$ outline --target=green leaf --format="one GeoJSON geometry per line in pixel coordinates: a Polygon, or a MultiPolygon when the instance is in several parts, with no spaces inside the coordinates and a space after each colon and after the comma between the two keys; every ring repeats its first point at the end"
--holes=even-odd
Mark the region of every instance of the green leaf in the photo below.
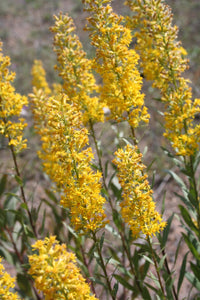
{"type": "Polygon", "coordinates": [[[184,257],[182,263],[180,271],[180,272],[177,288],[177,293],[178,295],[180,290],[184,277],[185,277],[185,273],[186,267],[187,257],[189,253],[190,252],[187,252],[184,257]]]}
{"type": "Polygon", "coordinates": [[[190,265],[193,272],[197,279],[200,281],[200,266],[197,265],[191,262],[190,261],[190,265]]]}
{"type": "Polygon", "coordinates": [[[19,176],[15,175],[15,177],[14,177],[16,181],[19,185],[19,186],[23,187],[24,184],[22,180],[19,176]]]}
{"type": "Polygon", "coordinates": [[[194,276],[195,275],[188,272],[186,273],[186,277],[191,284],[199,291],[200,291],[200,281],[194,276]]]}
{"type": "Polygon", "coordinates": [[[171,170],[167,170],[167,171],[174,179],[179,185],[181,187],[182,191],[183,191],[187,192],[188,190],[185,184],[181,178],[174,172],[171,170]]]}
{"type": "Polygon", "coordinates": [[[128,283],[128,281],[119,275],[115,274],[113,275],[116,280],[126,288],[129,290],[135,291],[135,287],[128,283]]]}
{"type": "Polygon", "coordinates": [[[50,199],[55,203],[58,204],[59,202],[54,193],[51,191],[47,189],[45,189],[45,192],[46,194],[49,198],[50,199]]]}
{"type": "Polygon", "coordinates": [[[161,214],[163,215],[165,211],[165,203],[166,195],[166,191],[164,191],[164,193],[162,201],[161,214]]]}
{"type": "Polygon", "coordinates": [[[152,261],[148,256],[144,255],[143,254],[143,258],[151,264],[154,265],[153,259],[152,261]]]}
{"type": "Polygon", "coordinates": [[[191,231],[190,231],[189,235],[187,235],[183,233],[182,234],[186,243],[188,246],[190,250],[194,256],[199,262],[200,260],[200,244],[197,240],[195,236],[193,235],[191,231]]]}
{"type": "Polygon", "coordinates": [[[174,216],[174,212],[168,219],[167,221],[167,225],[166,226],[162,232],[163,233],[158,234],[158,238],[161,245],[161,248],[164,248],[168,239],[168,237],[170,230],[171,224],[174,216]]]}
{"type": "Polygon", "coordinates": [[[119,287],[118,283],[115,283],[113,287],[112,293],[113,297],[117,298],[116,297],[118,289],[118,285],[119,287]]]}
{"type": "Polygon", "coordinates": [[[147,286],[152,290],[158,295],[162,298],[160,299],[163,299],[163,295],[162,292],[153,286],[147,283],[144,284],[147,286]]]}
{"type": "Polygon", "coordinates": [[[140,258],[138,254],[138,250],[136,249],[135,248],[134,255],[132,257],[132,261],[134,265],[136,273],[137,273],[139,265],[139,262],[140,258]]]}
{"type": "Polygon", "coordinates": [[[73,228],[64,222],[63,225],[64,223],[64,225],[75,238],[78,239],[78,235],[76,233],[73,228]]]}
{"type": "Polygon", "coordinates": [[[105,174],[105,178],[107,178],[108,174],[108,170],[109,160],[107,160],[105,164],[105,172],[104,170],[105,174]]]}
{"type": "Polygon", "coordinates": [[[139,269],[141,279],[143,282],[145,278],[149,269],[150,263],[147,261],[145,261],[145,263],[141,265],[139,269]]]}
{"type": "Polygon", "coordinates": [[[5,210],[0,208],[0,228],[4,228],[6,224],[7,216],[6,211],[5,210]]]}
{"type": "Polygon", "coordinates": [[[172,154],[169,150],[164,147],[161,146],[161,148],[167,156],[171,158],[175,164],[176,165],[180,168],[182,164],[183,163],[179,160],[181,159],[179,159],[172,154]]]}
{"type": "Polygon", "coordinates": [[[108,230],[115,238],[121,239],[121,238],[119,234],[113,227],[108,224],[107,223],[105,227],[107,231],[108,230]]]}
{"type": "Polygon", "coordinates": [[[191,203],[194,207],[194,208],[198,207],[199,203],[199,200],[196,195],[195,189],[191,187],[189,193],[188,192],[188,197],[191,203]]]}
{"type": "Polygon", "coordinates": [[[5,174],[4,174],[1,179],[0,184],[0,196],[4,193],[6,186],[7,179],[7,175],[5,174]]]}
{"type": "Polygon", "coordinates": [[[42,223],[39,229],[39,233],[41,236],[44,232],[45,226],[46,214],[46,210],[44,210],[43,213],[42,223]]]}
{"type": "Polygon", "coordinates": [[[113,220],[118,229],[121,230],[122,226],[122,221],[121,216],[117,210],[115,208],[113,211],[113,220]]]}
{"type": "Polygon", "coordinates": [[[28,210],[28,207],[26,203],[23,203],[19,206],[22,208],[26,210],[28,210]]]}
{"type": "Polygon", "coordinates": [[[200,151],[199,151],[196,156],[193,166],[194,170],[195,173],[200,162],[200,151]]]}
{"type": "Polygon", "coordinates": [[[176,193],[174,193],[176,196],[180,198],[182,202],[186,205],[190,212],[193,212],[194,210],[194,209],[191,203],[188,198],[188,195],[184,196],[180,195],[176,193]]]}
{"type": "Polygon", "coordinates": [[[165,253],[165,256],[164,254],[160,260],[158,266],[160,271],[162,269],[167,255],[165,253]]]}
{"type": "Polygon", "coordinates": [[[31,297],[32,296],[31,287],[30,283],[26,275],[19,273],[17,275],[17,283],[19,287],[26,295],[27,296],[31,297]]]}
{"type": "MultiPolygon", "coordinates": [[[[147,166],[146,171],[148,173],[154,163],[154,162],[158,159],[154,158],[151,163],[147,166]]],[[[144,157],[144,154],[143,155],[144,157]]]]}
{"type": "Polygon", "coordinates": [[[35,236],[31,229],[25,224],[23,224],[24,231],[27,236],[31,238],[35,238],[35,236]]]}
{"type": "Polygon", "coordinates": [[[182,216],[185,222],[189,227],[192,231],[194,231],[197,236],[199,235],[199,231],[198,229],[193,222],[191,217],[188,212],[188,211],[184,206],[180,205],[179,204],[179,208],[182,216]]]}
{"type": "Polygon", "coordinates": [[[178,243],[175,254],[174,264],[175,266],[178,256],[180,247],[182,243],[183,239],[183,237],[181,237],[178,243]]]}
{"type": "Polygon", "coordinates": [[[144,286],[142,288],[142,293],[143,299],[148,300],[152,300],[152,299],[149,293],[147,288],[144,286]]]}
{"type": "Polygon", "coordinates": [[[100,240],[100,251],[102,251],[103,244],[104,242],[105,232],[103,232],[103,233],[100,240]]]}
{"type": "Polygon", "coordinates": [[[119,183],[118,182],[117,177],[114,177],[113,180],[114,181],[110,183],[110,187],[112,190],[114,194],[114,196],[118,199],[116,200],[120,200],[121,199],[122,189],[119,183]]]}

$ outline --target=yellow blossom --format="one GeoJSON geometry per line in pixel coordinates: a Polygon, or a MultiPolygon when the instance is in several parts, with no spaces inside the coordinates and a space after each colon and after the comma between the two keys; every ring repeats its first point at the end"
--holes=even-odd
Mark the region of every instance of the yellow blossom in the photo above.
{"type": "Polygon", "coordinates": [[[142,79],[136,66],[139,58],[138,54],[136,54],[135,50],[130,50],[129,48],[132,38],[130,29],[124,26],[124,18],[114,13],[111,6],[108,4],[112,1],[97,0],[85,1],[85,8],[89,11],[90,15],[88,19],[89,24],[87,28],[90,32],[91,43],[96,49],[96,56],[94,59],[94,68],[101,76],[103,80],[103,84],[100,90],[101,96],[101,101],[110,109],[111,113],[110,118],[112,118],[119,122],[120,121],[127,120],[132,127],[136,129],[141,121],[148,122],[149,116],[147,112],[147,108],[144,105],[144,96],[141,92],[142,79]]]}
{"type": "Polygon", "coordinates": [[[68,96],[71,101],[77,104],[78,109],[83,113],[83,121],[86,125],[89,121],[96,122],[103,122],[104,120],[103,104],[99,103],[99,99],[96,95],[98,91],[98,87],[95,81],[95,79],[92,73],[92,64],[90,60],[86,58],[86,54],[83,49],[82,45],[78,37],[75,33],[75,27],[72,18],[67,15],[63,15],[60,12],[60,16],[55,16],[55,26],[50,29],[55,34],[54,39],[54,51],[56,52],[58,64],[55,68],[59,71],[59,75],[63,78],[63,87],[64,91],[68,96]]]}
{"type": "Polygon", "coordinates": [[[15,284],[15,279],[10,276],[7,272],[6,273],[4,267],[2,264],[2,259],[0,256],[0,299],[3,300],[16,300],[20,299],[17,294],[10,291],[10,289],[14,288],[15,284]]]}
{"type": "Polygon", "coordinates": [[[31,274],[34,279],[36,288],[44,294],[46,300],[59,300],[63,299],[76,300],[78,299],[83,300],[98,300],[95,296],[91,295],[89,285],[85,281],[80,272],[79,268],[77,267],[75,254],[67,252],[65,244],[60,245],[55,236],[51,236],[50,238],[45,238],[45,241],[38,240],[32,247],[33,249],[38,251],[38,254],[34,254],[29,256],[29,261],[30,265],[29,274],[31,274]]]}
{"type": "Polygon", "coordinates": [[[105,216],[103,206],[106,200],[100,195],[101,189],[100,181],[101,177],[101,172],[94,172],[91,167],[93,156],[92,149],[87,146],[89,142],[87,129],[82,126],[83,118],[75,103],[73,105],[65,94],[59,94],[53,97],[43,99],[42,92],[38,91],[37,95],[32,95],[32,106],[36,121],[37,129],[41,136],[42,144],[42,150],[39,155],[43,161],[44,170],[57,185],[58,189],[62,190],[61,205],[69,210],[72,223],[76,230],[82,230],[85,232],[97,230],[105,225],[105,216]]]}
{"type": "Polygon", "coordinates": [[[183,56],[187,55],[186,50],[182,47],[180,42],[177,40],[178,28],[172,25],[172,17],[171,8],[159,0],[128,0],[126,3],[134,13],[135,16],[127,18],[129,27],[135,31],[135,36],[137,40],[136,48],[141,56],[143,72],[146,79],[153,81],[153,87],[160,89],[161,93],[161,99],[165,104],[165,131],[164,136],[169,139],[177,155],[189,156],[194,155],[197,151],[200,140],[199,131],[199,125],[194,122],[195,115],[200,112],[200,99],[192,100],[192,93],[187,80],[181,74],[188,68],[187,59],[183,56]]]}
{"type": "Polygon", "coordinates": [[[32,68],[32,72],[31,73],[33,78],[32,81],[32,85],[37,89],[43,89],[45,94],[49,95],[50,94],[52,93],[46,80],[46,73],[44,69],[41,61],[39,60],[35,60],[32,68]]]}
{"type": "Polygon", "coordinates": [[[0,41],[0,134],[4,135],[9,141],[9,145],[14,147],[14,151],[18,152],[25,148],[26,148],[26,140],[23,139],[23,130],[26,125],[23,118],[20,118],[20,116],[23,106],[27,104],[27,98],[15,92],[14,88],[11,84],[15,77],[15,74],[9,71],[8,67],[10,66],[10,59],[8,56],[4,57],[2,51],[2,44],[0,41]],[[18,120],[17,123],[16,116],[18,120]]]}
{"type": "Polygon", "coordinates": [[[143,172],[145,168],[141,161],[142,155],[138,150],[137,146],[132,146],[128,145],[123,149],[119,149],[115,154],[116,158],[112,161],[117,167],[118,171],[117,175],[122,188],[123,193],[122,196],[123,200],[120,204],[121,208],[121,213],[124,220],[130,227],[134,236],[139,237],[140,233],[150,236],[155,234],[161,230],[165,227],[165,222],[163,222],[161,216],[155,209],[155,204],[152,198],[152,191],[150,187],[147,179],[147,175],[143,172]]]}

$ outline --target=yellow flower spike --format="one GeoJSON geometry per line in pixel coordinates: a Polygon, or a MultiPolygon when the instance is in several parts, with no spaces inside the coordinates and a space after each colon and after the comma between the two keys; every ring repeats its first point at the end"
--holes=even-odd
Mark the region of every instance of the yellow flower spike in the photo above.
{"type": "Polygon", "coordinates": [[[139,57],[134,50],[130,50],[129,48],[132,38],[130,29],[124,26],[124,18],[114,13],[111,6],[108,4],[112,1],[95,0],[83,1],[85,4],[85,8],[90,14],[88,21],[89,25],[85,28],[89,30],[92,45],[96,48],[96,56],[94,59],[94,68],[101,76],[103,80],[103,84],[100,89],[101,97],[101,101],[110,109],[111,113],[110,117],[118,122],[123,121],[125,118],[133,128],[138,127],[140,122],[148,122],[149,116],[146,108],[144,105],[144,95],[141,93],[142,79],[136,66],[138,62],[139,57]],[[124,117],[124,113],[126,113],[126,118],[124,117]]]}
{"type": "Polygon", "coordinates": [[[180,42],[177,40],[178,28],[172,25],[172,15],[171,10],[163,1],[157,0],[128,0],[126,3],[134,13],[134,17],[127,17],[127,25],[135,31],[135,36],[137,40],[136,48],[142,60],[141,64],[145,78],[148,80],[153,80],[152,86],[161,90],[161,100],[166,104],[165,121],[165,131],[164,136],[169,139],[177,155],[190,156],[196,153],[200,141],[199,130],[199,125],[195,124],[194,119],[196,114],[200,113],[200,101],[197,99],[192,102],[192,96],[191,89],[188,85],[189,81],[182,77],[182,73],[188,68],[188,61],[185,57],[187,54],[186,50],[182,47],[180,42]]]}
{"type": "Polygon", "coordinates": [[[138,150],[137,146],[132,146],[128,145],[123,149],[119,149],[115,154],[116,158],[112,161],[117,167],[118,171],[117,175],[123,191],[122,197],[123,199],[120,204],[121,208],[121,213],[124,220],[129,226],[133,234],[137,238],[141,233],[149,236],[154,235],[165,227],[166,223],[162,219],[161,215],[155,210],[155,204],[152,198],[152,191],[147,180],[147,175],[143,172],[145,168],[141,161],[142,155],[138,150]]]}
{"type": "Polygon", "coordinates": [[[99,89],[95,81],[95,79],[92,73],[92,62],[86,58],[86,54],[83,49],[82,45],[78,37],[75,33],[75,27],[72,19],[67,15],[63,15],[60,12],[60,16],[55,16],[55,26],[51,27],[51,31],[55,34],[54,39],[54,51],[56,52],[58,64],[55,68],[59,71],[59,75],[63,78],[63,87],[64,91],[68,96],[71,101],[77,104],[78,109],[83,113],[83,121],[86,125],[89,121],[96,122],[104,122],[104,117],[103,104],[99,103],[99,99],[96,95],[99,89]]]}
{"type": "Polygon", "coordinates": [[[15,279],[10,276],[7,272],[6,273],[4,267],[2,264],[2,259],[0,256],[0,299],[3,300],[18,300],[20,299],[17,294],[10,291],[10,289],[14,288],[15,284],[15,279]]]}
{"type": "Polygon", "coordinates": [[[76,230],[81,230],[85,233],[98,230],[100,228],[105,226],[105,216],[103,206],[106,200],[101,195],[101,173],[92,171],[91,165],[93,158],[92,149],[88,147],[89,142],[88,135],[88,130],[82,126],[83,122],[83,117],[76,104],[71,104],[66,94],[62,94],[52,97],[43,99],[43,95],[40,90],[36,95],[32,95],[32,100],[33,114],[35,115],[37,128],[42,140],[42,150],[39,155],[43,162],[44,170],[56,184],[58,188],[62,190],[61,205],[70,210],[71,220],[72,224],[76,230]]]}
{"type": "Polygon", "coordinates": [[[36,288],[44,294],[46,300],[59,300],[63,299],[78,300],[76,299],[85,300],[98,300],[95,296],[91,295],[89,285],[85,281],[80,272],[79,268],[77,267],[75,254],[67,252],[65,244],[60,245],[55,236],[51,236],[43,241],[39,240],[32,246],[33,250],[38,251],[38,254],[34,254],[29,256],[29,260],[30,266],[29,273],[34,279],[36,288]]]}
{"type": "Polygon", "coordinates": [[[46,73],[44,69],[41,61],[39,60],[35,60],[33,65],[31,75],[32,73],[32,84],[37,90],[41,89],[43,90],[45,94],[50,95],[52,92],[46,80],[46,73]]]}
{"type": "Polygon", "coordinates": [[[27,98],[15,92],[14,88],[11,84],[15,77],[15,74],[9,71],[8,67],[10,66],[10,57],[4,57],[2,51],[2,44],[0,41],[0,133],[9,139],[9,145],[12,145],[16,153],[20,152],[22,149],[26,148],[26,141],[23,137],[23,131],[27,124],[25,123],[23,118],[19,118],[22,111],[23,106],[27,104],[27,98]],[[13,120],[16,116],[19,122],[13,120]]]}

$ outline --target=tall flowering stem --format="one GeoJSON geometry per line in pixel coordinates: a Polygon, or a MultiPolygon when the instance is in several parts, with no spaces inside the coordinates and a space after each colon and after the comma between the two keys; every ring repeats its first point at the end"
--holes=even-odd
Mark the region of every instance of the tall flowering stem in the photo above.
{"type": "Polygon", "coordinates": [[[91,295],[89,285],[86,283],[79,270],[76,263],[76,258],[74,254],[67,251],[65,244],[60,245],[55,236],[51,236],[43,241],[39,240],[32,246],[33,250],[38,251],[38,254],[34,254],[29,256],[29,261],[31,268],[29,269],[29,273],[34,279],[36,288],[44,294],[45,300],[52,299],[69,299],[92,300],[98,300],[95,296],[91,295]]]}
{"type": "Polygon", "coordinates": [[[160,214],[155,210],[155,204],[152,198],[152,194],[153,192],[150,187],[147,179],[147,175],[143,173],[145,167],[141,161],[142,154],[141,154],[136,146],[127,145],[124,149],[119,149],[115,154],[116,158],[112,161],[117,167],[118,171],[117,175],[123,191],[122,198],[123,196],[123,201],[120,203],[122,216],[124,220],[129,226],[132,232],[133,236],[138,237],[142,234],[149,236],[154,235],[165,227],[165,223],[162,219],[160,214]]]}
{"type": "MultiPolygon", "coordinates": [[[[27,105],[27,97],[21,95],[15,92],[15,88],[11,84],[15,77],[15,73],[9,71],[10,62],[10,58],[7,56],[4,57],[2,51],[2,44],[0,41],[0,133],[5,136],[8,140],[8,145],[11,151],[17,177],[22,183],[22,179],[17,161],[16,155],[21,151],[27,147],[27,140],[23,138],[23,130],[27,125],[24,119],[20,117],[23,107],[23,106],[27,105]]],[[[37,235],[36,230],[31,213],[29,209],[24,190],[23,186],[20,182],[20,188],[21,192],[22,200],[26,205],[29,218],[31,226],[36,237],[37,235]]]]}
{"type": "Polygon", "coordinates": [[[9,139],[9,146],[13,146],[14,151],[17,153],[26,148],[26,140],[23,139],[23,131],[27,124],[25,124],[24,119],[20,117],[21,112],[24,105],[27,105],[27,98],[15,92],[15,90],[11,83],[15,79],[15,74],[9,71],[8,67],[10,66],[10,59],[8,56],[4,57],[2,51],[2,43],[0,43],[0,133],[9,139]],[[13,118],[15,117],[19,118],[17,123],[13,118]]]}
{"type": "Polygon", "coordinates": [[[100,100],[111,110],[110,118],[119,122],[125,120],[129,121],[130,127],[137,128],[140,122],[144,122],[147,123],[149,116],[147,112],[147,108],[144,105],[144,96],[141,92],[142,79],[136,66],[139,58],[135,51],[129,49],[132,38],[130,29],[124,26],[124,18],[114,13],[110,4],[111,1],[97,0],[84,0],[85,8],[89,13],[87,30],[90,32],[91,43],[96,49],[96,56],[93,61],[93,65],[96,72],[100,74],[103,80],[103,84],[100,90],[100,100]]]}
{"type": "MultiPolygon", "coordinates": [[[[189,169],[188,174],[190,178],[190,187],[194,192],[196,204],[200,201],[195,176],[195,159],[199,151],[200,137],[200,125],[195,120],[195,116],[200,113],[200,99],[196,99],[192,100],[192,93],[189,84],[189,80],[185,79],[182,74],[188,67],[188,61],[185,57],[187,53],[180,43],[177,39],[178,33],[178,28],[172,25],[172,16],[171,9],[163,1],[155,0],[146,1],[144,0],[129,0],[125,3],[133,10],[134,14],[133,18],[128,18],[128,24],[130,28],[136,30],[135,35],[137,39],[137,44],[136,48],[141,56],[143,71],[146,78],[153,81],[153,87],[158,88],[161,93],[161,100],[165,105],[166,110],[164,114],[165,118],[165,131],[164,135],[171,143],[176,155],[183,157],[186,169],[189,169]]],[[[195,204],[195,209],[197,213],[197,221],[198,227],[200,230],[200,206],[195,204]]]]}
{"type": "Polygon", "coordinates": [[[70,210],[71,221],[76,230],[82,230],[85,232],[94,231],[94,232],[105,225],[104,219],[105,217],[103,206],[106,200],[100,194],[101,186],[99,182],[101,177],[101,173],[93,171],[90,165],[93,158],[92,148],[87,147],[89,141],[87,129],[83,127],[83,121],[81,112],[78,109],[76,104],[71,104],[66,95],[64,94],[57,95],[57,97],[51,97],[43,103],[44,110],[41,110],[42,101],[40,95],[32,95],[32,100],[33,112],[38,124],[46,124],[45,130],[40,130],[42,145],[42,150],[39,155],[43,161],[44,170],[56,184],[58,188],[62,190],[61,205],[70,210]],[[48,115],[44,113],[48,111],[48,115]]]}
{"type": "MultiPolygon", "coordinates": [[[[152,245],[150,239],[151,236],[154,235],[163,229],[166,225],[161,216],[155,209],[155,204],[152,198],[152,191],[147,180],[147,176],[144,172],[145,167],[141,161],[142,155],[139,151],[137,146],[126,145],[125,149],[118,149],[115,154],[116,158],[112,161],[117,167],[118,171],[117,175],[122,188],[123,193],[122,196],[123,200],[120,204],[121,208],[121,213],[124,220],[130,228],[134,237],[137,238],[142,235],[145,235],[151,249],[152,249],[152,245]]],[[[164,298],[165,300],[164,291],[156,259],[153,254],[153,256],[155,267],[160,285],[164,298]]],[[[139,290],[142,292],[139,282],[138,284],[139,290]]]]}
{"type": "MultiPolygon", "coordinates": [[[[174,150],[175,156],[180,156],[178,165],[181,172],[188,176],[188,186],[181,184],[182,190],[184,196],[179,198],[187,205],[187,209],[180,205],[181,214],[184,221],[183,223],[187,233],[182,235],[195,258],[197,263],[196,269],[199,264],[199,256],[191,250],[194,243],[199,244],[200,217],[199,194],[197,186],[196,172],[199,164],[200,124],[196,122],[195,117],[200,111],[200,99],[192,99],[192,93],[189,80],[183,78],[183,73],[188,67],[188,61],[185,57],[187,53],[178,40],[178,27],[172,25],[172,16],[171,9],[163,1],[157,0],[128,0],[126,3],[134,13],[133,17],[127,17],[127,25],[134,30],[137,42],[136,48],[140,55],[145,78],[152,81],[152,85],[160,90],[161,96],[161,100],[165,105],[165,110],[164,114],[165,120],[165,131],[164,135],[170,142],[174,150]]],[[[191,264],[194,274],[197,274],[195,270],[194,264],[191,264]]],[[[173,285],[173,293],[176,298],[179,292],[175,293],[173,285]]],[[[182,182],[178,179],[179,183],[182,182]]]]}
{"type": "Polygon", "coordinates": [[[137,40],[136,50],[139,52],[142,62],[141,64],[145,78],[153,81],[153,87],[158,88],[161,92],[161,100],[165,105],[166,110],[164,114],[165,118],[165,131],[164,136],[169,139],[177,155],[186,156],[196,155],[200,139],[200,124],[195,124],[194,119],[196,114],[200,113],[200,99],[192,100],[192,95],[188,80],[181,75],[188,67],[187,60],[184,55],[188,54],[177,39],[178,32],[178,28],[172,25],[172,14],[170,8],[160,0],[128,0],[126,3],[134,13],[134,17],[127,18],[129,27],[134,30],[134,35],[137,40]]]}
{"type": "Polygon", "coordinates": [[[75,32],[76,29],[74,24],[72,18],[67,15],[59,14],[61,15],[55,17],[55,25],[50,29],[54,34],[54,50],[57,55],[57,60],[58,64],[55,66],[63,80],[63,90],[68,96],[71,101],[77,104],[77,108],[83,113],[83,121],[86,126],[89,121],[93,123],[98,122],[103,122],[104,118],[103,103],[100,103],[97,95],[99,88],[95,81],[92,71],[92,61],[87,58],[80,41],[75,32]]]}

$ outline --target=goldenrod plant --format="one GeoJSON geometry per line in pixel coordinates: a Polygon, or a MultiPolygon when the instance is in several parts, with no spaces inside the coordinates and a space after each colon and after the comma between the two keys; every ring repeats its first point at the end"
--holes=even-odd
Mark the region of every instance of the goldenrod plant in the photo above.
{"type": "Polygon", "coordinates": [[[27,175],[22,166],[21,159],[26,160],[29,140],[24,138],[25,121],[21,116],[23,109],[28,110],[27,97],[16,93],[12,83],[15,76],[9,71],[10,59],[0,52],[0,133],[7,142],[7,148],[11,154],[14,168],[3,173],[0,183],[0,280],[0,299],[53,299],[81,300],[110,299],[115,300],[142,299],[146,300],[157,299],[200,299],[200,213],[198,180],[200,156],[199,146],[200,136],[200,124],[195,120],[200,111],[200,99],[193,99],[190,83],[182,74],[188,67],[187,53],[178,40],[178,28],[172,24],[172,14],[170,8],[161,0],[127,0],[125,4],[129,9],[129,16],[121,16],[114,12],[110,0],[82,0],[83,7],[87,14],[86,26],[93,49],[92,56],[88,57],[78,36],[72,18],[67,14],[61,13],[54,17],[55,24],[50,29],[54,38],[53,49],[57,58],[55,69],[58,73],[60,83],[48,84],[42,61],[35,59],[32,70],[32,91],[28,96],[35,135],[39,137],[38,159],[42,167],[39,171],[46,178],[49,188],[45,186],[39,197],[30,191],[27,182],[27,175]],[[178,242],[173,256],[167,246],[173,224],[175,212],[166,219],[164,195],[159,204],[163,207],[158,209],[154,200],[154,181],[151,177],[153,165],[145,166],[145,152],[141,150],[141,132],[145,130],[151,117],[146,96],[142,91],[143,81],[150,81],[154,90],[161,95],[155,99],[162,103],[163,128],[167,146],[162,150],[171,160],[172,169],[166,170],[180,186],[180,191],[174,196],[181,200],[179,219],[182,229],[182,239],[178,242]],[[12,265],[17,285],[1,264],[6,262],[12,265]],[[181,245],[188,249],[185,255],[180,254],[181,245]],[[104,147],[104,133],[111,147],[104,147]],[[178,270],[176,264],[177,259],[182,260],[178,270]]]}

